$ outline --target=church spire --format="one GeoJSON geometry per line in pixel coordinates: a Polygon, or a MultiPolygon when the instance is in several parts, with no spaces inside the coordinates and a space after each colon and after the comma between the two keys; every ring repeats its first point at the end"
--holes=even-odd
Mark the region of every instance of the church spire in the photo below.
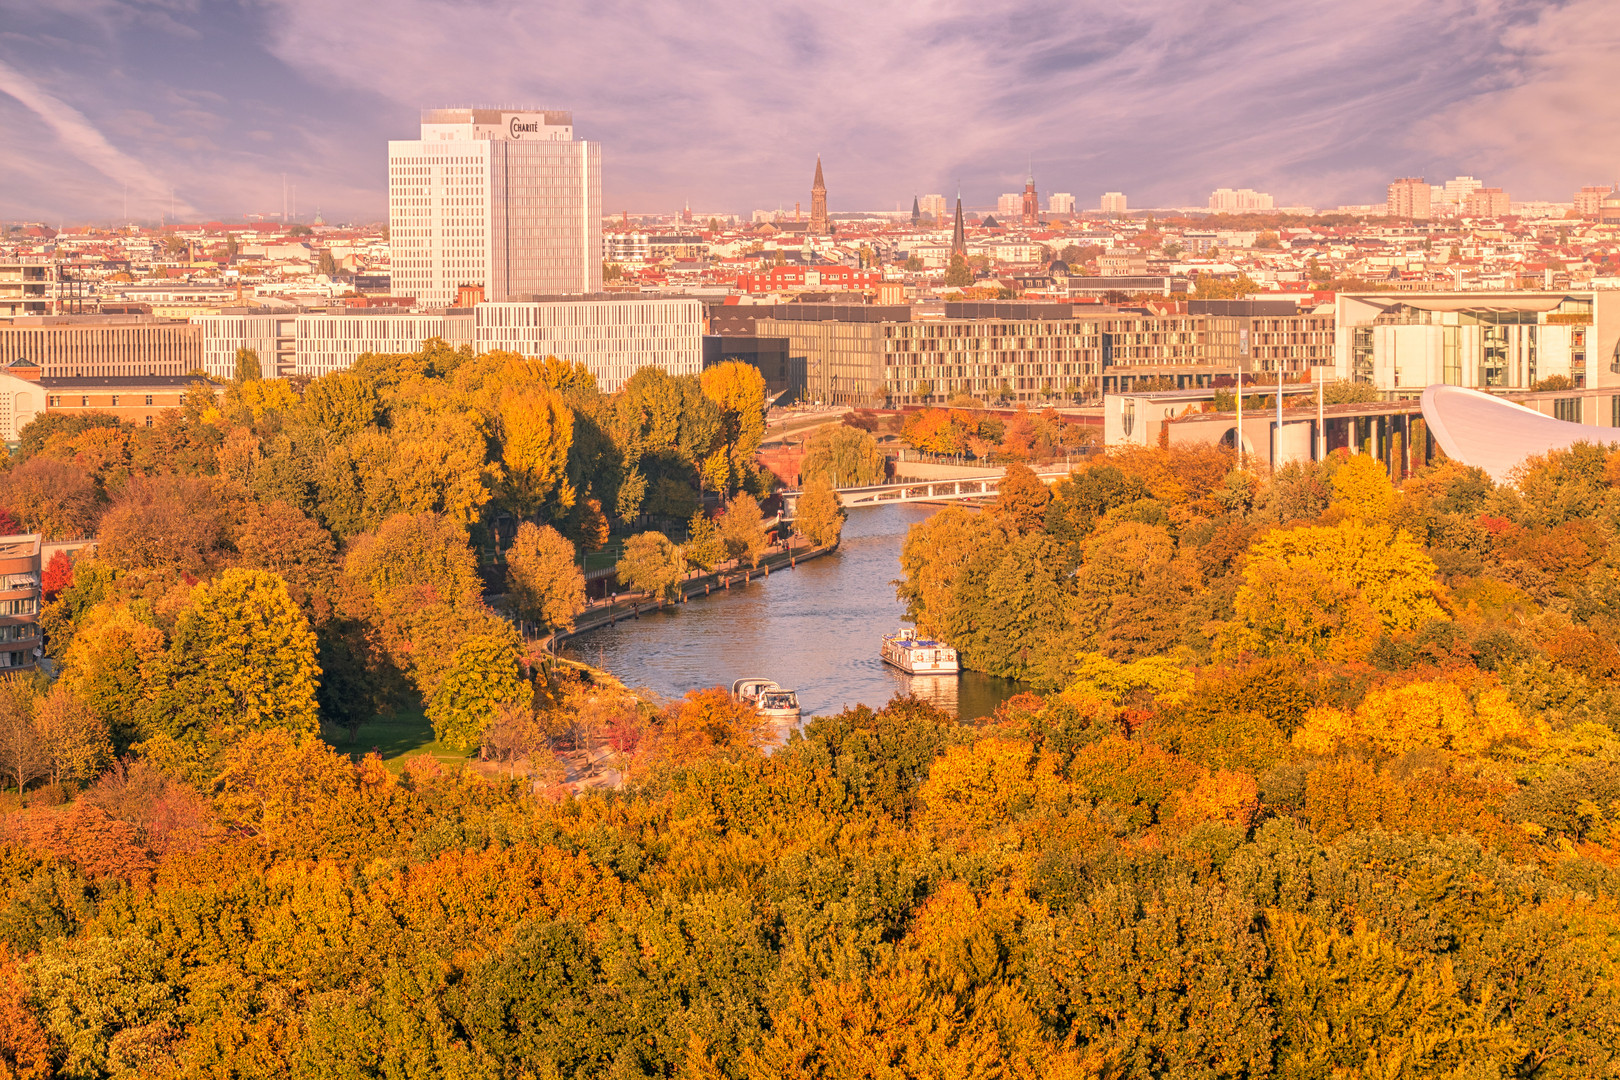
{"type": "Polygon", "coordinates": [[[812,189],[812,205],[809,232],[814,235],[826,235],[830,232],[828,220],[826,195],[827,191],[823,177],[821,160],[818,153],[812,189]]]}
{"type": "Polygon", "coordinates": [[[966,258],[967,252],[965,234],[965,225],[960,191],[958,191],[955,208],[954,223],[951,252],[952,256],[960,255],[966,258]]]}

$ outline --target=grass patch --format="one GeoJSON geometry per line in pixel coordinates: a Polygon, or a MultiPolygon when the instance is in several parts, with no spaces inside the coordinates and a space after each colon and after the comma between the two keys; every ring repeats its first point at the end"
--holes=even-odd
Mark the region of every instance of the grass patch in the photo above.
{"type": "Polygon", "coordinates": [[[427,755],[449,768],[458,769],[472,757],[471,752],[447,748],[435,738],[431,724],[421,711],[410,711],[387,716],[375,717],[360,727],[358,739],[350,745],[344,732],[335,748],[348,753],[356,762],[374,750],[379,752],[390,771],[399,772],[409,758],[427,755]]]}

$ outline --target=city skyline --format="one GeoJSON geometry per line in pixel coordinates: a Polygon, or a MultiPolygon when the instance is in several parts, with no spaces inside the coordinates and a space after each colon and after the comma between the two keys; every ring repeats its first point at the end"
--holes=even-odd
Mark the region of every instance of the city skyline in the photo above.
{"type": "Polygon", "coordinates": [[[1271,191],[1281,206],[1379,202],[1391,177],[1478,175],[1524,199],[1568,200],[1582,185],[1610,181],[1620,168],[1608,151],[1620,114],[1601,107],[1605,42],[1620,36],[1620,12],[1596,2],[1363,6],[1355,26],[1342,26],[1335,4],[1260,5],[1240,11],[1165,3],[1146,14],[1029,4],[993,21],[968,5],[852,12],[839,6],[712,6],[701,15],[658,11],[609,25],[597,7],[555,3],[538,20],[506,2],[451,8],[436,0],[336,8],[301,0],[225,5],[105,2],[43,9],[0,0],[9,31],[0,41],[0,136],[38,150],[0,163],[0,217],[133,218],[232,218],[282,207],[284,173],[306,221],[318,206],[329,220],[382,220],[388,182],[378,152],[389,139],[409,138],[421,107],[498,103],[572,110],[581,136],[604,144],[604,210],[679,207],[685,200],[738,212],[806,199],[805,164],[824,156],[832,212],[905,206],[914,193],[962,189],[967,204],[982,207],[1020,186],[1031,159],[1040,191],[1073,191],[1083,207],[1105,191],[1125,190],[1134,206],[1199,206],[1216,186],[1271,191]],[[902,43],[910,62],[891,62],[902,43]]]}

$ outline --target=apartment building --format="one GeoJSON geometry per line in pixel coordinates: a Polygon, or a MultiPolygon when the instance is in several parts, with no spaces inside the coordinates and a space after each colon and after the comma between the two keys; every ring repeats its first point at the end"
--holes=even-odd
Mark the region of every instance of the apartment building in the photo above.
{"type": "Polygon", "coordinates": [[[54,260],[23,257],[0,259],[0,318],[47,315],[54,312],[58,274],[58,267],[54,260]]]}
{"type": "Polygon", "coordinates": [[[1398,178],[1388,186],[1386,215],[1396,218],[1416,220],[1428,220],[1431,216],[1432,187],[1420,177],[1398,178]]]}
{"type": "Polygon", "coordinates": [[[0,537],[0,670],[33,669],[42,653],[42,642],[38,620],[41,597],[41,534],[20,534],[0,537]]]}

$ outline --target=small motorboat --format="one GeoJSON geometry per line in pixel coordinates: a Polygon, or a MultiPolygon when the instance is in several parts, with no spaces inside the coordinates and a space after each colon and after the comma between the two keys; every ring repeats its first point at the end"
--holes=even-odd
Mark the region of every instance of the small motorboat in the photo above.
{"type": "Polygon", "coordinates": [[[781,688],[775,681],[759,678],[743,678],[733,683],[731,692],[733,699],[739,702],[752,705],[762,718],[775,722],[791,724],[797,723],[800,718],[800,709],[795,690],[781,688]]]}
{"type": "Polygon", "coordinates": [[[940,675],[957,674],[961,671],[956,649],[937,641],[918,637],[915,629],[907,628],[883,637],[882,654],[883,661],[909,674],[918,675],[940,675]]]}

